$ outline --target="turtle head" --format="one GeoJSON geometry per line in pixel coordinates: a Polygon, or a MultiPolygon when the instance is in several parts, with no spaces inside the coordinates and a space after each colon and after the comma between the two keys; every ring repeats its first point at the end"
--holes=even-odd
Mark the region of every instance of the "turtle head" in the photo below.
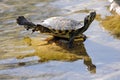
{"type": "Polygon", "coordinates": [[[95,18],[96,17],[96,13],[97,12],[93,11],[89,13],[90,14],[86,16],[84,20],[84,26],[87,26],[85,25],[89,26],[95,18]]]}

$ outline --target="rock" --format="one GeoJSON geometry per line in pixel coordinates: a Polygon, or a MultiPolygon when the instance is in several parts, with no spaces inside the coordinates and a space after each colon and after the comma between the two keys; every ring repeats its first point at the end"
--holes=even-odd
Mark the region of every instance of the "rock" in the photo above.
{"type": "Polygon", "coordinates": [[[120,0],[109,0],[110,3],[111,1],[110,10],[111,11],[115,11],[119,16],[120,14],[120,0]]]}

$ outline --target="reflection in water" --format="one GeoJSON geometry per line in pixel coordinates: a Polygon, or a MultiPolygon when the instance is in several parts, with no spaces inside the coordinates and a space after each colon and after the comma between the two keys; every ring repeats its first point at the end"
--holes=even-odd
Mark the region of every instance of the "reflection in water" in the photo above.
{"type": "Polygon", "coordinates": [[[68,49],[67,46],[67,41],[65,40],[60,39],[55,41],[54,42],[52,38],[50,39],[49,40],[49,44],[47,40],[46,42],[44,39],[44,41],[34,38],[36,39],[32,39],[28,37],[25,37],[24,40],[27,44],[33,47],[36,51],[32,54],[24,55],[25,56],[20,56],[17,58],[22,58],[30,56],[36,56],[40,57],[40,61],[38,62],[46,62],[52,60],[62,61],[66,61],[70,62],[75,61],[80,59],[84,60],[84,64],[88,67],[87,68],[90,72],[91,73],[96,73],[96,67],[92,62],[91,58],[90,57],[87,53],[85,48],[83,42],[79,41],[81,40],[76,39],[74,44],[74,48],[72,49],[68,49]]]}
{"type": "Polygon", "coordinates": [[[11,69],[12,69],[24,66],[28,66],[38,64],[38,60],[34,60],[34,61],[20,62],[16,63],[18,62],[14,63],[12,63],[0,64],[0,70],[11,69]]]}

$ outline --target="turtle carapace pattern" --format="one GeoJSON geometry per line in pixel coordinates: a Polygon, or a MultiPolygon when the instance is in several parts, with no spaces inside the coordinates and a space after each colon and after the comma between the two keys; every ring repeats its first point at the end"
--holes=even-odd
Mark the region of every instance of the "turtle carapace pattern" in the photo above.
{"type": "Polygon", "coordinates": [[[40,24],[35,24],[27,20],[24,16],[20,16],[17,18],[17,22],[19,25],[23,25],[27,30],[32,29],[33,33],[35,31],[41,31],[39,32],[44,33],[52,35],[55,37],[66,38],[69,40],[68,43],[68,47],[71,48],[73,47],[73,42],[75,37],[81,36],[88,28],[95,18],[96,16],[96,12],[94,11],[90,12],[84,19],[84,23],[85,24],[81,25],[80,21],[78,21],[70,19],[63,17],[52,17],[45,20],[39,23],[40,24]]]}

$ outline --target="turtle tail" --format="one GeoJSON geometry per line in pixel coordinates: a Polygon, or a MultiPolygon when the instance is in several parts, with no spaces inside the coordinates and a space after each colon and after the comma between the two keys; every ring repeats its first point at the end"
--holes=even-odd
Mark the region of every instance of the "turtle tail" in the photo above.
{"type": "Polygon", "coordinates": [[[17,23],[17,24],[22,25],[27,29],[25,30],[28,30],[36,27],[37,26],[33,23],[29,21],[23,16],[20,16],[16,19],[17,23]]]}

